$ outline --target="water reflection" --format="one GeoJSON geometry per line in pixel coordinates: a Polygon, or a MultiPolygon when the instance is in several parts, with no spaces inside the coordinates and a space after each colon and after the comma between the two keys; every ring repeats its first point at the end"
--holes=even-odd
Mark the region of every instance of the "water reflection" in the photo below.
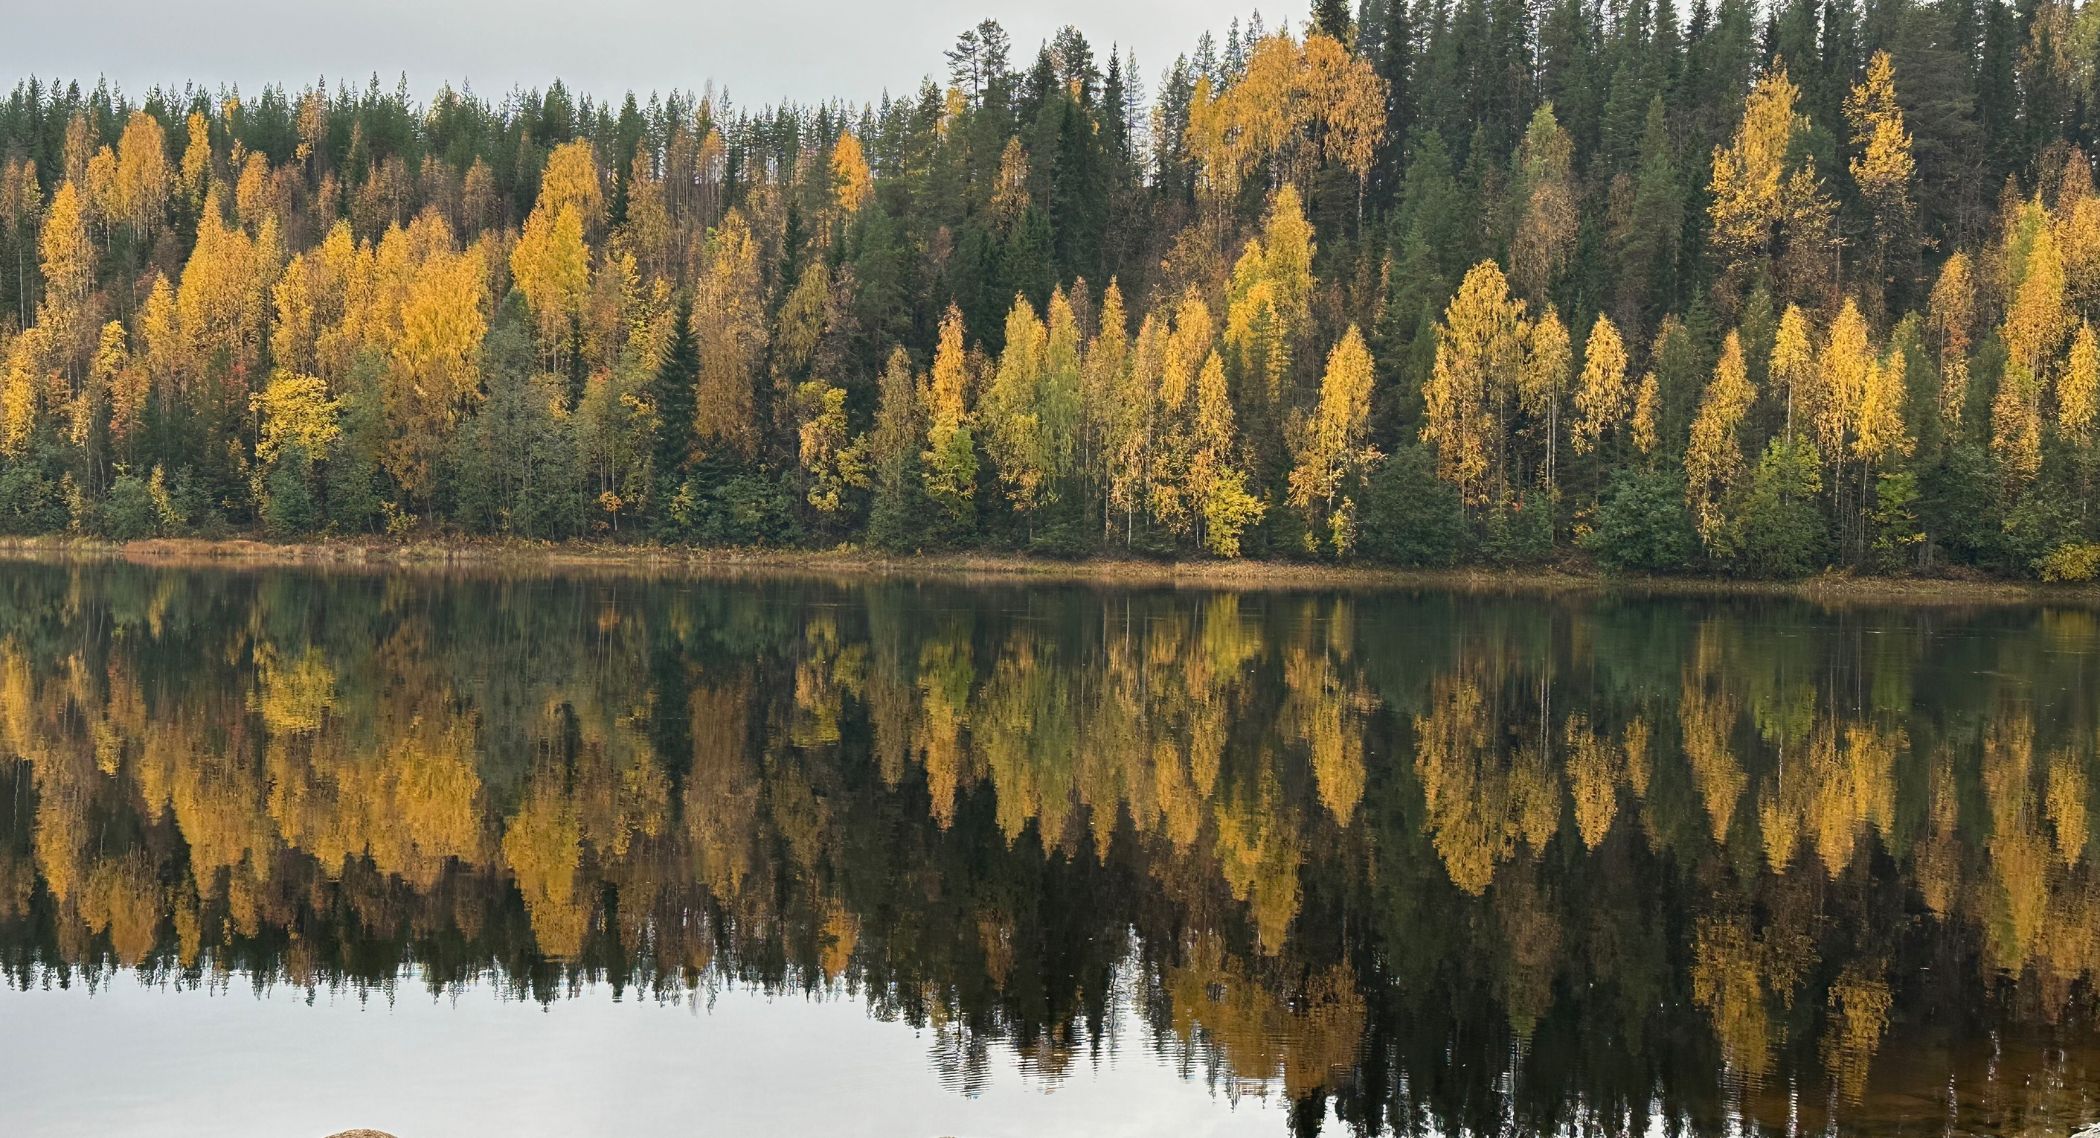
{"type": "Polygon", "coordinates": [[[2100,1116],[2100,888],[2091,818],[2100,717],[2100,622],[2081,609],[1825,610],[1794,602],[1516,599],[1438,594],[1293,595],[863,584],[427,579],[16,565],[0,570],[0,963],[13,987],[102,982],[126,969],[155,984],[281,992],[492,988],[552,1003],[594,985],[667,1000],[728,983],[863,1002],[872,1015],[923,1027],[944,1079],[968,1094],[1004,1062],[1050,1082],[1118,1047],[1152,1049],[1222,1094],[1281,1095],[1298,1131],[1381,1132],[2064,1129],[2100,1116]]]}

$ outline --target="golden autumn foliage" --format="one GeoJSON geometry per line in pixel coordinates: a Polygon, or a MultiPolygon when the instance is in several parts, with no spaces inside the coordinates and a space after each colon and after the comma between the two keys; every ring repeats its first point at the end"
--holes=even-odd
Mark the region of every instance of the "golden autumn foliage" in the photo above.
{"type": "Polygon", "coordinates": [[[1014,508],[1025,513],[1041,507],[1069,468],[1077,425],[1079,352],[1076,320],[1061,289],[1051,300],[1048,326],[1025,299],[1017,296],[1005,324],[1005,345],[978,407],[987,455],[992,459],[1014,508]]]}
{"type": "Polygon", "coordinates": [[[1695,935],[1695,962],[1692,973],[1694,1000],[1709,1013],[1727,1068],[1759,1080],[1770,1070],[1775,1031],[1762,972],[1761,947],[1739,924],[1708,919],[1700,922],[1695,935]]]}
{"type": "Polygon", "coordinates": [[[1904,417],[1906,359],[1901,349],[1893,347],[1883,358],[1870,361],[1859,396],[1854,417],[1852,456],[1871,469],[1913,453],[1915,443],[1904,417]]]}
{"type": "Polygon", "coordinates": [[[606,205],[595,155],[589,141],[576,139],[556,147],[549,153],[542,175],[534,210],[557,214],[564,209],[574,207],[583,225],[593,230],[602,223],[606,205]]]}
{"type": "Polygon", "coordinates": [[[266,466],[275,462],[287,447],[296,446],[310,460],[323,461],[340,433],[336,402],[328,398],[326,383],[314,376],[279,371],[251,401],[252,408],[259,417],[261,425],[256,454],[259,463],[266,466]]]}
{"type": "Polygon", "coordinates": [[[549,209],[543,205],[534,209],[510,255],[509,264],[513,278],[536,319],[543,353],[557,369],[580,314],[588,286],[589,269],[582,212],[572,203],[549,209]]]}
{"type": "Polygon", "coordinates": [[[1943,423],[1958,427],[1963,417],[1969,389],[1969,351],[1975,315],[1975,284],[1967,252],[1957,250],[1943,265],[1932,291],[1928,310],[1929,324],[1938,342],[1940,356],[1941,384],[1938,394],[1938,411],[1943,423]]]}
{"type": "Polygon", "coordinates": [[[180,164],[180,182],[187,198],[193,208],[201,205],[208,189],[212,171],[212,144],[209,120],[202,111],[192,111],[185,119],[185,144],[180,164]]]}
{"type": "Polygon", "coordinates": [[[2081,321],[2074,336],[2057,383],[2058,424],[2060,429],[2080,444],[2091,440],[2096,420],[2100,415],[2100,341],[2090,323],[2081,321]]]}
{"type": "Polygon", "coordinates": [[[37,322],[50,347],[63,361],[80,348],[80,338],[88,333],[92,316],[89,308],[94,281],[95,251],[88,232],[85,206],[71,181],[60,185],[46,210],[38,235],[39,263],[45,288],[37,322]]]}
{"type": "Polygon", "coordinates": [[[1524,360],[1524,302],[1510,297],[1506,279],[1494,262],[1483,262],[1469,271],[1438,326],[1434,371],[1424,390],[1425,410],[1421,438],[1436,447],[1439,476],[1456,486],[1469,504],[1487,504],[1494,492],[1493,477],[1499,474],[1506,433],[1503,427],[1510,388],[1524,360]]]}
{"type": "Polygon", "coordinates": [[[1248,241],[1233,270],[1227,298],[1226,324],[1223,333],[1226,355],[1240,390],[1250,392],[1271,408],[1284,404],[1292,394],[1295,356],[1309,320],[1315,245],[1296,189],[1287,183],[1273,195],[1261,235],[1248,241]]]}
{"type": "MultiPolygon", "coordinates": [[[[13,853],[0,853],[0,921],[36,911],[51,954],[88,978],[179,961],[222,984],[264,959],[262,986],[379,988],[422,973],[429,989],[546,971],[572,988],[631,964],[644,991],[677,997],[771,961],[757,981],[822,997],[922,998],[949,1024],[967,1017],[974,991],[1008,1009],[1057,952],[1080,950],[1156,988],[1168,1050],[1313,1092],[1354,1076],[1372,985],[1321,956],[1335,944],[1380,951],[1401,984],[1459,969],[1508,1036],[1540,1047],[1586,991],[1683,989],[1694,1015],[1671,1032],[1712,1030],[1725,1077],[1744,1079],[1746,1111],[1784,1118],[1759,1090],[1801,1081],[1842,1120],[1891,1052],[1916,1062],[1902,1028],[1937,996],[1890,971],[1886,960],[1943,944],[1988,951],[1976,966],[1934,967],[1933,984],[1998,996],[2007,1030],[2070,1022],[2100,961],[2090,852],[2091,722],[2025,701],[2026,676],[1939,684],[1923,667],[1947,642],[1925,626],[1856,657],[1844,622],[1704,612],[1685,637],[1612,644],[1642,624],[1582,602],[1554,603],[1555,642],[1540,646],[1526,620],[1481,619],[1448,652],[1390,639],[1442,602],[1175,591],[1094,598],[1077,621],[990,605],[924,605],[885,581],[813,587],[842,601],[785,607],[732,658],[678,643],[719,611],[705,589],[610,591],[527,580],[498,625],[530,632],[516,667],[478,666],[471,612],[428,600],[423,585],[330,583],[329,609],[383,631],[335,628],[282,582],[212,586],[233,619],[184,622],[202,579],[178,573],[121,596],[93,577],[33,577],[21,595],[40,627],[0,634],[0,774],[25,792],[13,853]],[[110,632],[56,637],[61,598],[110,632]],[[1861,674],[1793,673],[1836,655],[1861,674]],[[374,955],[365,966],[314,949],[333,942],[374,955]],[[1681,685],[1650,685],[1655,666],[1682,667],[1681,685]],[[1937,740],[1933,756],[1908,755],[1913,731],[1937,740]],[[1041,917],[1077,922],[1063,942],[1041,917]],[[1449,939],[1423,950],[1425,921],[1449,939]]],[[[2089,647],[2093,622],[2067,609],[2038,629],[1989,632],[2003,659],[2089,647]]],[[[1070,1047],[1050,1039],[1035,1054],[1047,1066],[1069,1061],[1070,1047]]],[[[1609,1006],[1654,1014],[1640,994],[1609,1006]]]]}
{"type": "Polygon", "coordinates": [[[1251,46],[1244,73],[1220,91],[1207,76],[1197,82],[1188,113],[1186,144],[1201,165],[1207,190],[1220,202],[1230,199],[1257,165],[1272,160],[1282,163],[1288,181],[1302,184],[1319,160],[1335,161],[1362,180],[1368,177],[1381,131],[1387,85],[1366,60],[1353,56],[1333,38],[1315,32],[1300,43],[1286,32],[1262,38],[1251,46]]]}
{"type": "Polygon", "coordinates": [[[1583,352],[1583,365],[1573,397],[1577,418],[1571,430],[1571,443],[1577,454],[1587,454],[1597,449],[1608,436],[1623,429],[1632,408],[1634,392],[1630,384],[1628,356],[1618,329],[1608,316],[1600,313],[1593,324],[1583,352]]]}
{"type": "Polygon", "coordinates": [[[1182,426],[1180,451],[1186,458],[1186,494],[1196,509],[1196,531],[1203,547],[1214,555],[1230,558],[1238,556],[1241,532],[1264,516],[1267,507],[1248,490],[1245,472],[1236,464],[1237,433],[1222,360],[1214,351],[1207,356],[1199,372],[1189,416],[1182,426]]]}
{"type": "Polygon", "coordinates": [[[1794,136],[1808,128],[1808,119],[1796,109],[1801,89],[1791,82],[1782,64],[1758,77],[1745,100],[1742,118],[1730,142],[1714,149],[1710,185],[1711,244],[1731,277],[1785,252],[1811,252],[1829,220],[1830,204],[1823,196],[1811,162],[1795,160],[1794,136]]]}
{"type": "Polygon", "coordinates": [[[1827,1000],[1834,1014],[1822,1046],[1824,1061],[1840,1096],[1847,1102],[1858,1102],[1865,1092],[1871,1061],[1888,1026],[1894,1000],[1888,984],[1878,971],[1855,963],[1848,966],[1831,988],[1827,1000]]]}
{"type": "Polygon", "coordinates": [[[1478,680],[1455,676],[1438,678],[1433,687],[1431,710],[1415,718],[1416,772],[1421,781],[1432,841],[1453,883],[1470,895],[1482,895],[1493,881],[1498,866],[1526,847],[1538,855],[1559,825],[1562,790],[1542,751],[1533,748],[1505,759],[1492,747],[1491,710],[1478,680]]]}
{"type": "Polygon", "coordinates": [[[1360,331],[1353,324],[1330,354],[1321,383],[1319,401],[1311,417],[1299,425],[1293,441],[1294,465],[1289,476],[1289,503],[1306,514],[1308,543],[1325,535],[1327,545],[1338,555],[1347,555],[1353,543],[1355,504],[1342,490],[1380,457],[1367,443],[1373,380],[1373,363],[1360,331]]]}
{"type": "Polygon", "coordinates": [[[814,379],[797,386],[794,399],[798,424],[799,463],[808,481],[807,500],[812,507],[827,515],[839,511],[847,488],[866,484],[865,456],[848,442],[844,389],[814,379]]]}
{"type": "Polygon", "coordinates": [[[1804,417],[1812,414],[1819,387],[1820,374],[1813,344],[1814,334],[1807,315],[1798,305],[1788,304],[1777,327],[1768,363],[1769,376],[1772,383],[1784,392],[1786,433],[1790,439],[1795,429],[1796,405],[1800,404],[1804,417]]]}
{"type": "Polygon", "coordinates": [[[1633,415],[1630,428],[1635,448],[1643,455],[1653,454],[1659,442],[1658,423],[1660,411],[1659,381],[1653,371],[1645,373],[1636,392],[1633,415]]]}
{"type": "Polygon", "coordinates": [[[1813,429],[1815,440],[1827,463],[1841,463],[1858,440],[1859,410],[1864,402],[1876,363],[1865,318],[1856,302],[1849,298],[1832,322],[1812,373],[1813,382],[1802,389],[1801,410],[1813,429]]]}
{"type": "Polygon", "coordinates": [[[2038,198],[2019,207],[2004,236],[2003,265],[2008,296],[2000,335],[2010,357],[1991,404],[1991,448],[2003,481],[2014,491],[2024,487],[2038,475],[2042,460],[2042,396],[2057,365],[2059,347],[2072,330],[2064,267],[2052,221],[2038,198]]]}
{"type": "Polygon", "coordinates": [[[1909,231],[1914,211],[1909,191],[1916,172],[1911,136],[1898,103],[1892,58],[1887,51],[1876,51],[1870,59],[1863,79],[1848,93],[1844,110],[1852,129],[1855,154],[1848,165],[1854,181],[1871,214],[1877,258],[1885,259],[1891,247],[1909,231]]]}
{"type": "Polygon", "coordinates": [[[926,449],[921,456],[926,495],[938,506],[955,514],[975,497],[977,462],[969,416],[965,402],[970,380],[963,344],[961,311],[951,306],[942,320],[939,342],[920,403],[925,407],[926,449]]]}
{"type": "MultiPolygon", "coordinates": [[[[256,102],[191,93],[182,103],[77,95],[0,161],[0,445],[20,531],[411,535],[417,529],[544,538],[1003,548],[1084,555],[1317,554],[1339,560],[1553,563],[1577,540],[1599,565],[1710,573],[1933,572],[1958,561],[1992,572],[2075,579],[2092,564],[2096,355],[2086,325],[2100,319],[2100,200],[2086,153],[2047,127],[1951,167],[1933,83],[1867,42],[1850,72],[1762,51],[1734,81],[1655,96],[1647,70],[1610,110],[1553,78],[1487,98],[1472,54],[1462,92],[1412,85],[1446,67],[1329,13],[1305,31],[1246,28],[1155,92],[1066,36],[995,83],[984,43],[956,57],[970,78],[877,106],[787,110],[770,126],[714,93],[631,107],[489,104],[450,89],[423,108],[320,90],[256,102]],[[263,394],[278,375],[315,379],[341,430],[302,484],[282,473],[263,394]],[[881,494],[864,461],[897,349],[929,376],[881,494]],[[1682,475],[1704,551],[1685,546],[1674,509],[1631,520],[1635,501],[1682,475]],[[1735,330],[1747,396],[1712,401],[1715,362],[1735,330]],[[698,341],[690,378],[662,375],[678,312],[698,341]],[[1757,461],[1811,439],[1819,482],[1757,461]],[[1418,458],[1458,494],[1458,512],[1410,491],[1418,458]],[[1799,557],[1770,556],[1765,537],[1796,528],[1799,557]],[[268,511],[271,475],[281,482],[300,510],[268,511]],[[908,525],[929,504],[942,525],[908,525]]],[[[2078,50],[2036,45],[2015,70],[2050,59],[2085,77],[2078,50]]],[[[2076,24],[2087,47],[2100,25],[2049,11],[2036,44],[2076,24]]],[[[1802,53],[1796,28],[1769,43],[1802,53]]]]}
{"type": "Polygon", "coordinates": [[[389,471],[412,496],[422,498],[430,495],[432,466],[464,409],[479,397],[481,341],[487,330],[484,261],[478,249],[453,251],[451,234],[441,220],[430,219],[432,245],[401,298],[399,337],[394,340],[381,393],[391,433],[385,459],[389,471]]]}
{"type": "Polygon", "coordinates": [[[216,190],[207,194],[194,246],[175,293],[176,313],[197,392],[209,403],[244,408],[250,389],[261,378],[257,373],[268,332],[269,290],[279,268],[273,232],[253,237],[224,222],[216,190]]]}
{"type": "Polygon", "coordinates": [[[1549,304],[1542,314],[1526,328],[1523,361],[1518,374],[1517,401],[1520,410],[1544,435],[1542,453],[1538,461],[1543,485],[1550,500],[1556,488],[1561,413],[1571,366],[1572,350],[1569,334],[1556,309],[1549,304]]]}
{"type": "Polygon", "coordinates": [[[842,132],[831,154],[832,183],[835,201],[839,209],[849,216],[857,213],[874,195],[873,178],[859,140],[852,132],[842,132]]]}
{"type": "Polygon", "coordinates": [[[43,370],[44,336],[36,327],[27,332],[0,339],[0,346],[6,349],[0,362],[0,412],[0,451],[17,458],[25,454],[37,425],[45,378],[43,370]]]}
{"type": "Polygon", "coordinates": [[[176,174],[168,161],[164,133],[157,119],[142,111],[135,111],[126,121],[116,152],[111,214],[113,219],[126,225],[143,238],[150,239],[164,222],[176,174]]]}
{"type": "Polygon", "coordinates": [[[1539,105],[1522,139],[1515,158],[1515,196],[1519,213],[1510,248],[1510,276],[1517,293],[1534,302],[1542,302],[1573,256],[1579,223],[1573,168],[1573,140],[1558,122],[1550,102],[1539,105]]]}
{"type": "Polygon", "coordinates": [[[732,210],[712,236],[709,267],[698,286],[691,317],[693,334],[701,357],[696,426],[703,443],[749,459],[757,447],[756,386],[768,338],[763,312],[756,237],[739,211],[732,210]]]}
{"type": "Polygon", "coordinates": [[[1687,498],[1697,530],[1709,548],[1722,548],[1728,544],[1729,502],[1738,489],[1746,466],[1738,428],[1757,396],[1748,379],[1739,335],[1731,331],[1724,341],[1719,361],[1702,397],[1686,449],[1687,498]]]}

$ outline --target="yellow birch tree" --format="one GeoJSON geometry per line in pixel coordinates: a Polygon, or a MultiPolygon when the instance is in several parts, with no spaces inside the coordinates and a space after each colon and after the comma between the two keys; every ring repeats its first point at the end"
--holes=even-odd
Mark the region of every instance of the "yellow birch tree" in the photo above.
{"type": "Polygon", "coordinates": [[[1712,380],[1706,388],[1693,423],[1684,459],[1687,482],[1687,501],[1700,536],[1710,550],[1723,551],[1730,547],[1728,510],[1738,490],[1745,464],[1739,428],[1756,395],[1749,382],[1739,333],[1731,330],[1724,341],[1712,380]]]}

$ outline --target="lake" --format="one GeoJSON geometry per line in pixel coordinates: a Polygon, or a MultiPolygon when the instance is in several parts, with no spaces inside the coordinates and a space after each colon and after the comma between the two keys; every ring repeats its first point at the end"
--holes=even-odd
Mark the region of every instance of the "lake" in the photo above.
{"type": "Polygon", "coordinates": [[[921,581],[204,570],[22,562],[0,570],[0,1135],[316,1137],[357,1125],[421,1135],[618,1134],[2064,1134],[2100,1120],[2100,612],[2079,606],[1833,606],[1772,597],[1677,598],[1441,591],[1251,592],[921,581]]]}

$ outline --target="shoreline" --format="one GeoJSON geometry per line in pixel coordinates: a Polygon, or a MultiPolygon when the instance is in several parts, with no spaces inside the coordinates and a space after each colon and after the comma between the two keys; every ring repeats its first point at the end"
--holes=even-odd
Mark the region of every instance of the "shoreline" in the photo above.
{"type": "Polygon", "coordinates": [[[1418,569],[1273,561],[1158,561],[1130,558],[1094,558],[1068,561],[1018,554],[967,553],[891,555],[850,548],[827,550],[683,547],[636,543],[548,542],[478,538],[397,541],[379,538],[278,542],[250,538],[109,540],[55,536],[0,538],[0,559],[49,563],[124,563],[150,567],[240,569],[287,568],[369,572],[541,572],[708,578],[924,579],[980,583],[1039,583],[1277,591],[1422,589],[1536,595],[1729,596],[1793,598],[1829,602],[1878,602],[1920,605],[2028,604],[2045,602],[2100,607],[2100,586],[1957,578],[1861,577],[1832,573],[1791,581],[1763,581],[1713,577],[1620,576],[1593,569],[1564,567],[1418,569]]]}

